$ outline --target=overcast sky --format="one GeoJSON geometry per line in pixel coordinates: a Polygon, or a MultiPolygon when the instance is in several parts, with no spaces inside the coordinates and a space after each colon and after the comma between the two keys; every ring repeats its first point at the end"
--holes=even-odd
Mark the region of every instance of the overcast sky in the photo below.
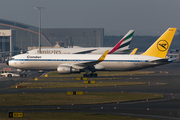
{"type": "Polygon", "coordinates": [[[0,0],[0,18],[20,22],[39,27],[38,19],[39,21],[39,11],[34,9],[35,6],[45,7],[41,13],[42,28],[104,28],[105,32],[105,35],[123,35],[131,29],[135,29],[135,35],[160,35],[169,27],[176,27],[180,30],[180,0],[0,0]]]}

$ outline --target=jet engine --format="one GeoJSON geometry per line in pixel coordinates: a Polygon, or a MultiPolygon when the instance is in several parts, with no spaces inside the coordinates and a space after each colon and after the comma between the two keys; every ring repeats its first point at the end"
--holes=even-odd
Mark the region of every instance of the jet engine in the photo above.
{"type": "Polygon", "coordinates": [[[57,72],[60,74],[65,74],[76,73],[80,73],[80,70],[78,69],[73,68],[70,66],[59,65],[57,68],[57,72]]]}

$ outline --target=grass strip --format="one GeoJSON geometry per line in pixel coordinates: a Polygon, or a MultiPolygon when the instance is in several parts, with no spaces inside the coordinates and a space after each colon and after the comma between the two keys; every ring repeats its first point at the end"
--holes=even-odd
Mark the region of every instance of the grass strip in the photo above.
{"type": "MultiPolygon", "coordinates": [[[[48,78],[41,78],[37,80],[40,81],[77,81],[77,79],[75,78],[62,78],[56,79],[50,78],[52,79],[48,78]]],[[[93,78],[87,78],[87,80],[117,80],[124,79],[122,77],[118,77],[106,78],[101,78],[95,77],[97,78],[91,77],[93,78]]],[[[35,79],[31,80],[31,81],[35,81],[33,80],[35,79]]]]}
{"type": "Polygon", "coordinates": [[[18,120],[16,119],[25,120],[156,120],[154,119],[147,118],[131,117],[127,116],[111,115],[106,115],[90,113],[67,113],[51,112],[44,112],[46,113],[38,112],[34,113],[36,112],[32,113],[24,113],[24,117],[22,118],[7,118],[7,113],[0,113],[0,119],[3,120],[18,120]]]}
{"type": "MultiPolygon", "coordinates": [[[[116,76],[131,75],[146,74],[152,74],[156,72],[154,71],[127,71],[123,72],[117,71],[97,71],[96,74],[97,72],[98,76],[116,76]]],[[[83,72],[79,74],[75,73],[77,74],[58,74],[57,71],[53,71],[53,72],[48,73],[48,77],[82,77],[85,72],[83,72]]]]}
{"type": "MultiPolygon", "coordinates": [[[[100,87],[115,86],[136,85],[143,85],[148,83],[142,82],[102,82],[102,81],[94,83],[95,84],[87,84],[83,83],[83,81],[81,82],[74,82],[76,83],[70,82],[72,83],[68,82],[64,83],[65,82],[32,82],[34,83],[28,82],[17,84],[19,85],[26,86],[26,88],[32,88],[30,89],[35,88],[69,88],[84,87],[100,87]]],[[[16,85],[13,86],[9,88],[16,88],[16,85]]]]}
{"type": "Polygon", "coordinates": [[[136,93],[110,92],[87,92],[89,93],[85,93],[82,95],[67,95],[67,93],[25,93],[19,94],[21,93],[15,94],[0,94],[0,106],[25,106],[44,105],[58,105],[85,104],[99,104],[119,102],[132,101],[143,100],[150,99],[163,98],[163,95],[161,94],[142,93],[136,93]]]}

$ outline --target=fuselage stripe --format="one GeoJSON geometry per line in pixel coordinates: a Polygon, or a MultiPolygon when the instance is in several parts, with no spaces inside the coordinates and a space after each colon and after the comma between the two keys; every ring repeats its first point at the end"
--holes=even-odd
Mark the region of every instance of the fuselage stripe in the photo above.
{"type": "MultiPolygon", "coordinates": [[[[97,61],[95,60],[88,60],[74,59],[15,59],[13,60],[9,59],[9,61],[71,61],[82,62],[86,62],[97,61]]],[[[104,62],[150,62],[147,60],[104,60],[104,62]]]]}

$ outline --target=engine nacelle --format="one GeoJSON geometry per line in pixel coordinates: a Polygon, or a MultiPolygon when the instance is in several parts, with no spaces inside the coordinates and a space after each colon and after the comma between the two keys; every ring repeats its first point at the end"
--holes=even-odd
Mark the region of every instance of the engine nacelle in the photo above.
{"type": "Polygon", "coordinates": [[[60,74],[65,74],[76,73],[80,73],[80,70],[78,69],[72,68],[71,66],[67,66],[59,65],[57,68],[57,72],[60,74]]]}

